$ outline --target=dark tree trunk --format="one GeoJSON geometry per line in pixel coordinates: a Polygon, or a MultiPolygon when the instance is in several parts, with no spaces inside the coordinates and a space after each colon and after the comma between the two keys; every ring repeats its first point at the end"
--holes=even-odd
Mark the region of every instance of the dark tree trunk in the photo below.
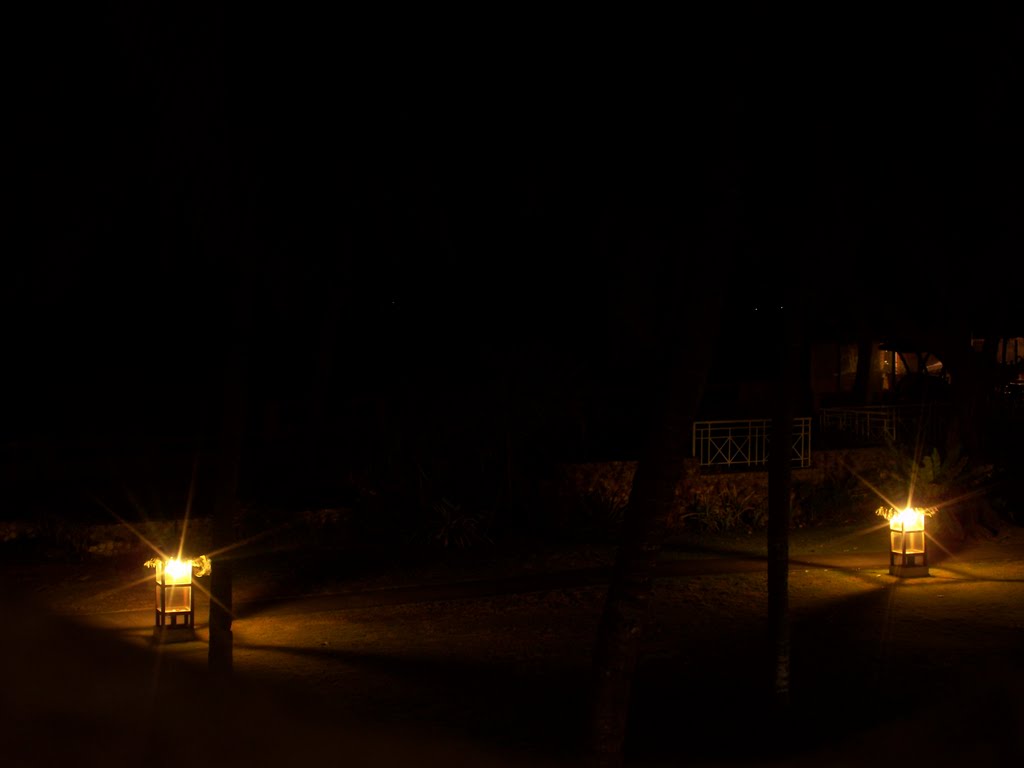
{"type": "MultiPolygon", "coordinates": [[[[623,765],[633,681],[646,622],[657,560],[691,453],[692,426],[708,379],[720,324],[723,296],[728,284],[735,204],[723,185],[715,188],[719,209],[706,212],[707,219],[689,258],[677,232],[670,232],[658,243],[642,235],[634,242],[639,248],[635,261],[655,255],[651,290],[646,296],[656,307],[646,334],[636,340],[638,395],[646,404],[646,429],[620,534],[620,541],[596,640],[594,653],[589,748],[596,765],[605,768],[623,765]]],[[[630,238],[656,227],[647,219],[632,224],[630,238]]]]}
{"type": "MultiPolygon", "coordinates": [[[[342,319],[341,308],[348,297],[345,293],[347,285],[343,258],[336,256],[328,263],[325,277],[326,289],[320,296],[321,304],[318,327],[319,331],[313,373],[306,433],[314,437],[317,443],[332,433],[333,425],[329,424],[331,389],[336,374],[338,330],[342,319]]],[[[348,258],[349,250],[347,238],[343,246],[344,257],[348,258]]]]}
{"type": "Polygon", "coordinates": [[[654,269],[645,276],[650,282],[636,300],[645,304],[628,318],[632,323],[647,310],[650,326],[634,339],[635,367],[632,373],[639,379],[638,396],[648,403],[646,431],[620,533],[620,542],[594,649],[589,742],[589,753],[598,767],[609,768],[623,764],[632,687],[653,589],[653,580],[669,516],[676,503],[677,491],[685,482],[686,461],[691,455],[692,425],[703,397],[721,321],[722,302],[734,264],[734,240],[738,209],[736,186],[739,164],[732,142],[736,128],[734,94],[727,91],[715,95],[726,100],[714,104],[722,121],[712,129],[703,188],[698,191],[703,207],[687,200],[692,218],[680,216],[681,202],[657,197],[638,201],[640,213],[627,224],[625,258],[630,262],[634,278],[652,256],[654,269]]]}
{"type": "Polygon", "coordinates": [[[944,439],[938,435],[934,445],[945,454],[956,453],[969,456],[973,460],[978,460],[981,446],[979,427],[983,420],[979,407],[983,411],[989,399],[988,387],[992,384],[986,380],[979,353],[972,348],[969,336],[952,332],[929,334],[922,332],[923,342],[936,353],[949,377],[949,410],[944,439]]]}
{"type": "Polygon", "coordinates": [[[162,171],[195,195],[180,204],[194,233],[196,248],[212,268],[203,278],[224,281],[217,285],[218,311],[206,331],[220,343],[221,391],[212,394],[215,468],[211,562],[208,667],[212,679],[225,680],[231,677],[233,665],[232,610],[232,569],[230,556],[223,556],[235,543],[234,528],[239,496],[239,478],[246,407],[247,346],[251,329],[250,302],[262,258],[252,221],[246,214],[240,168],[228,137],[233,136],[224,88],[226,15],[223,9],[214,3],[198,11],[190,8],[169,13],[166,18],[167,30],[166,71],[162,73],[165,100],[166,144],[178,152],[162,171]]]}
{"type": "Polygon", "coordinates": [[[233,572],[231,556],[219,557],[222,553],[229,552],[235,542],[234,523],[238,511],[239,481],[246,407],[245,379],[246,359],[243,341],[237,337],[238,330],[228,342],[230,346],[226,353],[223,399],[223,418],[220,438],[218,442],[216,495],[213,516],[213,546],[209,627],[208,667],[212,677],[219,680],[229,680],[233,672],[233,572]]]}
{"type": "Polygon", "coordinates": [[[620,543],[599,629],[593,661],[594,681],[591,720],[591,749],[599,766],[619,766],[622,761],[632,684],[652,592],[653,580],[669,515],[675,505],[676,493],[684,479],[685,463],[690,454],[690,438],[693,420],[702,395],[713,346],[712,334],[694,332],[688,346],[680,345],[671,355],[671,366],[662,381],[669,385],[657,398],[661,405],[653,411],[654,426],[638,463],[620,535],[620,543]]]}
{"type": "MultiPolygon", "coordinates": [[[[767,539],[768,619],[772,696],[776,714],[783,723],[788,713],[790,697],[790,621],[788,607],[789,529],[791,520],[792,466],[795,409],[801,356],[801,342],[797,331],[798,323],[795,310],[790,310],[780,320],[778,331],[779,348],[775,400],[768,465],[769,471],[767,539]]],[[[785,738],[785,731],[775,734],[780,738],[785,738]]]]}
{"type": "Polygon", "coordinates": [[[873,345],[871,339],[862,337],[858,341],[858,349],[857,364],[853,388],[853,394],[854,404],[866,404],[870,401],[871,393],[870,386],[873,345]]]}

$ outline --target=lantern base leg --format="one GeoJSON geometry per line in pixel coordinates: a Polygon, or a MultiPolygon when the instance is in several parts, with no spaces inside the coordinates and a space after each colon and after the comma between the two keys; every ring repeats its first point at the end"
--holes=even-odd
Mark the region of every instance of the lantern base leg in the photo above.
{"type": "Polygon", "coordinates": [[[194,627],[190,625],[165,625],[163,626],[155,626],[152,639],[154,644],[163,644],[194,641],[196,638],[194,627]]]}
{"type": "Polygon", "coordinates": [[[927,565],[907,565],[891,564],[889,571],[890,575],[903,578],[926,577],[930,575],[929,570],[927,565]]]}

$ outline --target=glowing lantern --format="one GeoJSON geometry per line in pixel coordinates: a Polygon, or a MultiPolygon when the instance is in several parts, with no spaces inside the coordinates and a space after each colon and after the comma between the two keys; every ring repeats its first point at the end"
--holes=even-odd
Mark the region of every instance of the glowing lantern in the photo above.
{"type": "Polygon", "coordinates": [[[890,534],[890,575],[902,577],[929,576],[925,529],[925,517],[934,513],[933,509],[907,508],[899,511],[881,508],[877,511],[889,520],[890,534]]]}
{"type": "Polygon", "coordinates": [[[201,576],[210,571],[209,559],[203,556],[197,560],[174,558],[155,558],[144,563],[148,567],[155,567],[156,572],[154,641],[162,643],[186,641],[195,639],[194,619],[195,615],[193,597],[193,567],[199,567],[199,571],[194,575],[201,576]]]}

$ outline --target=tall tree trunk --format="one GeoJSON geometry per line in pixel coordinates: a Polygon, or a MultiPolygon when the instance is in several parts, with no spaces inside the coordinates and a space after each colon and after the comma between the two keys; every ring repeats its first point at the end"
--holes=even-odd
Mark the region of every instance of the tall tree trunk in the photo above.
{"type": "MultiPolygon", "coordinates": [[[[699,257],[687,259],[685,249],[678,245],[678,234],[668,236],[657,246],[642,236],[639,248],[658,252],[660,266],[669,268],[654,277],[658,288],[648,298],[658,305],[646,355],[634,373],[642,378],[643,399],[648,403],[646,431],[620,532],[620,543],[594,647],[589,750],[596,765],[605,768],[622,765],[632,686],[653,588],[653,580],[669,516],[676,503],[677,491],[684,483],[686,463],[692,456],[692,426],[704,393],[719,329],[722,300],[731,263],[736,201],[729,185],[715,187],[715,206],[705,212],[704,231],[692,249],[699,257]]],[[[646,220],[634,229],[633,233],[651,231],[646,220]]]]}
{"type": "MultiPolygon", "coordinates": [[[[208,667],[212,677],[221,681],[229,679],[233,673],[233,570],[231,556],[220,558],[216,556],[231,549],[235,539],[234,524],[238,508],[239,484],[246,406],[245,378],[246,358],[242,330],[236,327],[228,340],[229,347],[225,352],[225,365],[221,433],[218,441],[216,493],[213,515],[213,568],[211,574],[211,595],[209,617],[208,667]]],[[[236,320],[240,311],[238,305],[239,299],[235,299],[236,320]]]]}
{"type": "MultiPolygon", "coordinates": [[[[703,165],[690,197],[675,198],[679,180],[688,174],[665,164],[656,141],[652,145],[656,154],[645,167],[663,168],[669,177],[659,186],[655,178],[628,179],[620,187],[641,195],[625,207],[641,215],[627,225],[627,242],[639,245],[641,252],[624,254],[634,265],[652,254],[648,250],[653,244],[656,257],[655,289],[639,300],[655,306],[650,337],[655,340],[645,350],[653,364],[639,367],[638,374],[645,375],[643,399],[649,403],[647,435],[642,446],[620,534],[620,544],[594,646],[589,752],[597,767],[610,768],[623,765],[632,686],[653,589],[653,580],[668,520],[685,477],[686,459],[691,456],[692,425],[702,400],[719,331],[723,299],[736,258],[735,241],[739,210],[740,159],[736,143],[741,103],[726,71],[720,83],[704,95],[708,100],[701,113],[710,121],[693,143],[701,148],[703,165]]],[[[637,317],[650,307],[637,308],[637,317]]],[[[642,341],[636,347],[644,353],[642,341]]]]}
{"type": "Polygon", "coordinates": [[[318,340],[312,378],[309,409],[305,434],[312,437],[318,450],[324,439],[335,430],[328,422],[337,355],[338,329],[342,319],[341,307],[347,299],[344,293],[347,289],[345,269],[345,262],[350,256],[349,235],[347,229],[342,246],[342,255],[330,259],[325,276],[326,290],[318,296],[322,304],[318,326],[318,340]]]}
{"type": "Polygon", "coordinates": [[[215,3],[196,8],[172,8],[161,19],[167,26],[169,43],[165,73],[167,144],[179,148],[177,162],[163,169],[171,178],[178,178],[195,196],[187,205],[197,244],[222,281],[216,326],[209,331],[221,341],[222,391],[213,395],[221,423],[215,426],[216,466],[212,535],[208,666],[213,679],[229,679],[233,670],[232,595],[233,572],[230,557],[221,557],[235,542],[234,529],[239,493],[239,476],[246,408],[247,345],[252,326],[250,300],[262,256],[241,192],[245,185],[238,175],[245,165],[235,162],[229,111],[224,92],[227,18],[224,9],[215,3]]]}
{"type": "MultiPolygon", "coordinates": [[[[780,344],[768,466],[769,472],[767,542],[768,620],[772,698],[776,715],[783,725],[787,717],[790,699],[790,623],[788,602],[789,532],[791,517],[792,475],[791,469],[794,437],[794,418],[802,349],[799,333],[798,309],[788,308],[780,321],[777,337],[780,344]]],[[[776,733],[777,738],[785,739],[785,730],[776,733]]]]}
{"type": "Polygon", "coordinates": [[[858,349],[857,362],[853,390],[853,405],[859,405],[870,404],[872,394],[871,379],[873,356],[873,340],[861,334],[858,339],[858,349]]]}
{"type": "MultiPolygon", "coordinates": [[[[669,515],[676,502],[676,493],[683,480],[686,461],[689,456],[692,425],[703,391],[712,356],[713,332],[701,333],[695,328],[688,345],[680,345],[670,352],[669,368],[661,381],[668,385],[658,393],[660,406],[653,410],[653,425],[635,472],[626,514],[623,520],[617,557],[598,633],[593,662],[594,676],[591,721],[591,750],[599,767],[619,766],[622,762],[632,683],[637,664],[639,647],[653,590],[653,581],[669,515]]],[[[714,316],[716,309],[709,308],[709,316],[714,316]]]]}

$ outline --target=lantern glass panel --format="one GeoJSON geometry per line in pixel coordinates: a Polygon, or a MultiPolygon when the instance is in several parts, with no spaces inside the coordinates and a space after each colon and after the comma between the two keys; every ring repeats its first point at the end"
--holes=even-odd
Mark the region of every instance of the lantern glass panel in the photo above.
{"type": "Polygon", "coordinates": [[[156,564],[156,604],[163,613],[187,613],[191,611],[192,582],[192,563],[173,558],[164,562],[158,560],[156,564]]]}
{"type": "Polygon", "coordinates": [[[191,586],[166,586],[158,585],[156,594],[157,604],[160,605],[161,593],[163,589],[163,597],[165,601],[163,611],[165,613],[172,613],[189,612],[191,609],[191,586]]]}
{"type": "Polygon", "coordinates": [[[924,513],[915,509],[904,509],[890,519],[891,549],[894,553],[916,554],[925,552],[924,519],[924,513]]]}
{"type": "Polygon", "coordinates": [[[891,530],[891,548],[894,553],[919,554],[925,552],[925,540],[923,531],[907,531],[907,532],[891,530]],[[904,550],[904,543],[906,547],[904,550]]]}

